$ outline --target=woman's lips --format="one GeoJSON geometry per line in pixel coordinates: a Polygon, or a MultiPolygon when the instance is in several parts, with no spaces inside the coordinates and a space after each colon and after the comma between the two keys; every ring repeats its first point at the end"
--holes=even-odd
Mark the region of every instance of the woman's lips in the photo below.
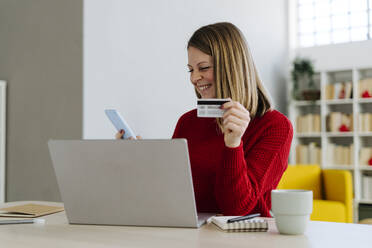
{"type": "Polygon", "coordinates": [[[211,84],[205,84],[201,85],[198,85],[197,87],[200,91],[204,91],[208,89],[213,85],[211,84]]]}

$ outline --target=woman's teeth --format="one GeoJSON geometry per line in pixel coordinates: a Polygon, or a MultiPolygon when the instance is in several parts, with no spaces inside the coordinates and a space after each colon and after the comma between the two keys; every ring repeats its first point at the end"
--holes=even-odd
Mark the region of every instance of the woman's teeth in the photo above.
{"type": "Polygon", "coordinates": [[[198,86],[199,90],[203,91],[211,87],[211,84],[206,85],[198,86]]]}

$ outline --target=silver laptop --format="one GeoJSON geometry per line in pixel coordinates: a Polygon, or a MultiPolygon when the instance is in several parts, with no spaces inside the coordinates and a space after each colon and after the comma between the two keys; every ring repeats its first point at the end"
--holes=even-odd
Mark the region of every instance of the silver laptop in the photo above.
{"type": "Polygon", "coordinates": [[[214,214],[210,213],[197,214],[196,209],[188,152],[186,139],[174,139],[172,140],[50,140],[48,144],[61,195],[69,223],[74,224],[130,225],[137,226],[193,227],[199,227],[214,214]]]}

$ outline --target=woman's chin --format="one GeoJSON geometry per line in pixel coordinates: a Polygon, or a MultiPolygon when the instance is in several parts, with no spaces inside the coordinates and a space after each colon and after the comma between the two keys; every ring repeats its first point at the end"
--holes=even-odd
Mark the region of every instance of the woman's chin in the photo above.
{"type": "Polygon", "coordinates": [[[206,99],[215,98],[215,94],[209,93],[202,94],[198,93],[200,94],[202,99],[206,99]]]}

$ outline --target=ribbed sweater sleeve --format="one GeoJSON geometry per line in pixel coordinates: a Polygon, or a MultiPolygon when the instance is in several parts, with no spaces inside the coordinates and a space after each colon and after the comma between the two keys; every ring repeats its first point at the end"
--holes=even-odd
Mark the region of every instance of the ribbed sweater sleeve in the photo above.
{"type": "Polygon", "coordinates": [[[267,216],[271,206],[271,201],[263,200],[264,194],[269,192],[276,187],[281,177],[287,166],[289,152],[293,134],[292,126],[286,118],[279,121],[275,120],[263,126],[261,132],[257,132],[256,136],[244,137],[239,147],[233,148],[225,147],[223,156],[224,156],[223,162],[217,170],[215,181],[215,194],[216,200],[224,215],[243,215],[252,212],[253,208],[257,207],[257,201],[264,202],[264,206],[260,206],[261,214],[267,216]],[[248,149],[245,149],[245,143],[249,142],[249,139],[255,139],[255,144],[248,149]]]}

